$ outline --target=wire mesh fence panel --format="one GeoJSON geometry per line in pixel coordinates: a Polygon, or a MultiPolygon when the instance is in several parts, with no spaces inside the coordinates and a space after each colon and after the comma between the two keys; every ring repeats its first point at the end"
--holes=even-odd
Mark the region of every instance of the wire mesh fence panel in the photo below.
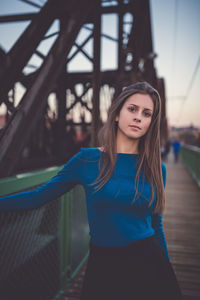
{"type": "Polygon", "coordinates": [[[71,265],[71,273],[73,273],[80,263],[82,259],[86,254],[88,250],[89,244],[89,230],[87,218],[86,206],[84,196],[83,198],[84,193],[83,189],[81,186],[77,186],[77,188],[73,189],[72,192],[71,215],[71,262],[70,267],[71,265]]]}
{"type": "Polygon", "coordinates": [[[0,298],[3,300],[19,299],[36,300],[48,300],[53,298],[59,289],[60,285],[60,281],[59,274],[60,270],[59,257],[59,229],[60,207],[60,200],[55,200],[40,208],[24,212],[15,212],[1,213],[0,218],[0,240],[1,244],[0,249],[0,298]]]}
{"type": "Polygon", "coordinates": [[[63,292],[69,284],[74,275],[87,256],[89,241],[87,216],[84,191],[82,186],[77,186],[69,192],[58,199],[56,199],[36,209],[12,212],[0,213],[0,300],[12,300],[16,299],[25,300],[50,300],[57,299],[63,292]]]}

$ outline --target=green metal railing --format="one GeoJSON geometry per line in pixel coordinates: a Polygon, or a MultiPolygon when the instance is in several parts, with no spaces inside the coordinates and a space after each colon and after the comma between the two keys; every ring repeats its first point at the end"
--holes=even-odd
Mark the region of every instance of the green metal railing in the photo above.
{"type": "MultiPolygon", "coordinates": [[[[50,202],[37,209],[17,212],[0,213],[0,289],[4,300],[19,299],[40,300],[50,300],[59,298],[76,274],[88,256],[89,239],[86,207],[84,190],[82,186],[77,186],[61,197],[50,202]]],[[[0,196],[26,190],[33,189],[49,180],[53,176],[57,174],[61,167],[53,167],[42,171],[17,175],[13,177],[0,180],[0,196]]]]}
{"type": "Polygon", "coordinates": [[[188,169],[194,179],[197,183],[200,188],[200,148],[194,146],[182,145],[181,150],[181,157],[183,162],[188,169]]]}

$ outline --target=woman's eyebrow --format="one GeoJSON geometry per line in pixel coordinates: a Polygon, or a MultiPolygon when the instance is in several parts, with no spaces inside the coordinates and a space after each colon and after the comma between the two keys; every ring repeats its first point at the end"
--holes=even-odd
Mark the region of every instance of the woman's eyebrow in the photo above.
{"type": "MultiPolygon", "coordinates": [[[[137,105],[132,103],[127,104],[130,105],[132,105],[138,108],[141,107],[137,105]]],[[[144,110],[154,111],[152,109],[148,108],[144,108],[144,110]]]]}

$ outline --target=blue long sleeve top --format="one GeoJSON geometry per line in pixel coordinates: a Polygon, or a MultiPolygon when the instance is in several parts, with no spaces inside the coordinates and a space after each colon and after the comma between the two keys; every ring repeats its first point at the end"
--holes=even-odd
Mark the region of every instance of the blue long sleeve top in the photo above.
{"type": "MultiPolygon", "coordinates": [[[[105,155],[97,148],[81,148],[80,152],[75,155],[66,163],[61,171],[49,181],[36,189],[7,196],[0,198],[0,211],[22,210],[36,208],[60,196],[70,190],[77,184],[82,184],[85,190],[88,219],[90,231],[90,239],[95,245],[104,246],[125,246],[135,241],[140,240],[155,235],[156,239],[163,249],[169,258],[162,222],[162,215],[155,214],[153,211],[156,199],[156,192],[152,204],[149,208],[148,204],[151,198],[151,188],[149,183],[145,180],[145,176],[141,173],[141,177],[138,187],[138,197],[134,200],[135,191],[134,182],[137,169],[138,154],[117,153],[117,161],[113,172],[110,178],[107,182],[100,190],[96,191],[94,185],[91,185],[97,177],[99,172],[99,163],[100,155],[105,155]]],[[[162,169],[164,187],[166,183],[166,167],[162,162],[162,169]]]]}

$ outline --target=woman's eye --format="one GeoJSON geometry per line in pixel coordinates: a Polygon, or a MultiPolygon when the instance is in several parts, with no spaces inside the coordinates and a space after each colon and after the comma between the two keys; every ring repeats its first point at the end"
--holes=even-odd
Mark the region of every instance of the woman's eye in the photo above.
{"type": "Polygon", "coordinates": [[[129,107],[128,110],[132,112],[133,111],[135,111],[135,108],[133,107],[129,107]]]}
{"type": "Polygon", "coordinates": [[[146,117],[151,117],[151,113],[147,112],[144,113],[146,117]]]}

